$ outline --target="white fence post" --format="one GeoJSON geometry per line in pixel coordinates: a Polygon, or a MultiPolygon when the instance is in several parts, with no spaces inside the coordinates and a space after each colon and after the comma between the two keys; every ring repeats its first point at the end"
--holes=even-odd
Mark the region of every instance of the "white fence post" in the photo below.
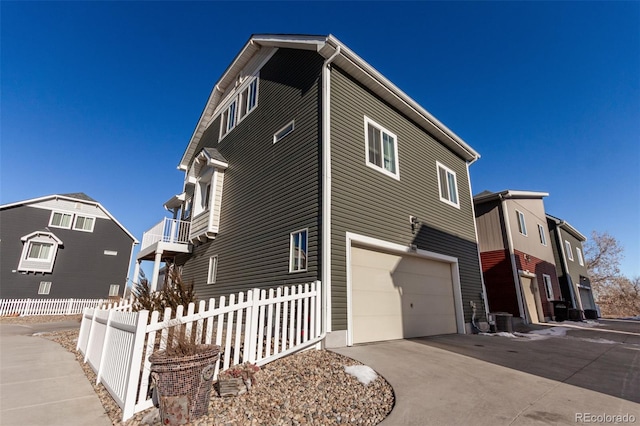
{"type": "Polygon", "coordinates": [[[127,385],[125,393],[124,403],[122,408],[123,418],[123,422],[135,414],[136,392],[140,378],[140,371],[139,367],[142,363],[142,357],[144,352],[144,348],[149,311],[145,310],[138,312],[138,314],[130,356],[130,362],[127,368],[127,385]]]}
{"type": "Polygon", "coordinates": [[[27,302],[25,306],[24,311],[24,312],[20,314],[28,317],[30,308],[31,300],[29,297],[26,302],[27,302]]]}
{"type": "Polygon", "coordinates": [[[251,297],[252,304],[250,308],[250,325],[249,332],[246,337],[250,339],[249,344],[249,355],[247,361],[254,363],[256,362],[257,342],[257,331],[258,327],[259,311],[260,292],[257,288],[250,291],[252,292],[251,297]]]}

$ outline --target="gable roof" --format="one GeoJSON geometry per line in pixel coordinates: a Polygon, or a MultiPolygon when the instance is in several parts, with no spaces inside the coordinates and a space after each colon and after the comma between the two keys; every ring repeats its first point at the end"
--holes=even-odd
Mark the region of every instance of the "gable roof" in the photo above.
{"type": "Polygon", "coordinates": [[[546,214],[547,219],[552,222],[554,222],[557,226],[570,233],[574,237],[580,241],[584,242],[588,239],[570,224],[564,220],[556,217],[549,214],[546,214]]]}
{"type": "Polygon", "coordinates": [[[140,242],[105,208],[98,202],[84,193],[80,192],[81,193],[58,194],[54,194],[36,198],[21,201],[2,205],[0,205],[0,210],[23,205],[34,204],[53,199],[59,199],[71,201],[78,201],[86,204],[95,206],[101,210],[115,223],[130,237],[136,245],[140,242]]]}
{"type": "Polygon", "coordinates": [[[545,197],[549,196],[549,193],[543,192],[526,191],[514,190],[505,190],[498,192],[492,192],[486,190],[478,194],[473,197],[473,202],[477,204],[481,203],[495,200],[508,199],[541,199],[545,197]]]}
{"type": "Polygon", "coordinates": [[[178,166],[179,170],[187,170],[190,161],[194,156],[200,139],[229,86],[235,83],[236,77],[261,48],[285,48],[317,51],[325,60],[335,55],[333,63],[345,71],[370,90],[413,120],[420,126],[429,132],[438,140],[466,161],[472,162],[481,157],[474,149],[360,57],[332,35],[321,36],[309,35],[253,34],[248,41],[214,86],[186,149],[178,166]]]}

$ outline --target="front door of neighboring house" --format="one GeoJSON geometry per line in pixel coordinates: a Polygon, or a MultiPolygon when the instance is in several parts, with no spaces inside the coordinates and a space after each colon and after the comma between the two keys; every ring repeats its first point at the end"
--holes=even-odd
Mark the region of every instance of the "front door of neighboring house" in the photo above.
{"type": "Polygon", "coordinates": [[[544,314],[542,310],[542,305],[536,278],[535,276],[520,276],[525,302],[527,318],[530,323],[538,323],[544,321],[544,314]]]}

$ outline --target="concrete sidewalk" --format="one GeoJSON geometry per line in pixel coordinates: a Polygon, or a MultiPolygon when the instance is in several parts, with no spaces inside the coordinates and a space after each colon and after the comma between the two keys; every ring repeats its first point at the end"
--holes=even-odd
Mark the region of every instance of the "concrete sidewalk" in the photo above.
{"type": "Polygon", "coordinates": [[[111,422],[88,380],[74,356],[58,344],[43,337],[33,336],[34,332],[42,332],[80,327],[77,321],[69,321],[60,323],[29,325],[0,324],[0,422],[1,426],[23,425],[27,426],[52,425],[84,426],[89,425],[110,426],[111,422]]]}
{"type": "MultiPolygon", "coordinates": [[[[533,425],[538,424],[571,425],[580,424],[579,417],[580,413],[635,416],[635,422],[640,422],[640,405],[632,401],[522,371],[436,347],[428,343],[429,338],[424,339],[393,341],[331,350],[357,360],[371,367],[379,373],[393,386],[396,397],[396,405],[388,417],[380,424],[385,426],[400,425],[533,425]]],[[[538,353],[528,354],[526,342],[510,342],[515,346],[502,356],[517,356],[523,364],[547,365],[552,370],[557,362],[571,363],[570,353],[564,354],[563,359],[555,359],[558,355],[540,359],[538,353]]],[[[507,338],[466,335],[443,336],[464,341],[465,347],[481,349],[498,342],[493,340],[507,338]]],[[[637,380],[640,369],[640,350],[629,350],[630,364],[629,380],[637,380]]],[[[592,380],[607,380],[607,370],[602,370],[600,374],[592,376],[592,380]]],[[[594,361],[601,355],[602,351],[593,351],[594,361]]],[[[580,371],[585,365],[576,365],[574,374],[580,371]]],[[[553,340],[549,339],[548,344],[553,345],[553,340]]]]}

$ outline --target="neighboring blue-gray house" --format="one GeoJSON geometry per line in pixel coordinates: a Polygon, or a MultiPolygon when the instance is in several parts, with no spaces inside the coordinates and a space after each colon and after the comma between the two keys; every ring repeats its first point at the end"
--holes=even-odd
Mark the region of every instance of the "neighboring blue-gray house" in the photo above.
{"type": "Polygon", "coordinates": [[[100,203],[83,193],[51,195],[0,206],[0,299],[27,298],[106,298],[110,296],[121,296],[125,290],[134,245],[138,243],[134,236],[121,225],[100,203]]]}
{"type": "Polygon", "coordinates": [[[169,259],[182,267],[184,279],[194,283],[200,300],[257,287],[270,287],[321,280],[324,293],[324,314],[328,345],[341,345],[427,335],[464,332],[470,329],[472,300],[478,307],[478,318],[484,318],[483,290],[468,167],[480,157],[471,147],[334,36],[253,35],[216,83],[178,166],[185,174],[183,190],[164,204],[174,217],[164,219],[145,234],[137,261],[153,260],[152,286],[157,286],[160,264],[169,259]]]}

